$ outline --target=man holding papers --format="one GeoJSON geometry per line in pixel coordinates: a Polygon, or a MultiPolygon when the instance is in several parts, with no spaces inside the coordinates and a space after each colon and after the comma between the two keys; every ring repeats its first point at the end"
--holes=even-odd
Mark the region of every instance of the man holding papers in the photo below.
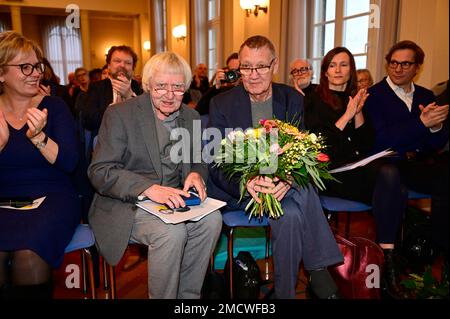
{"type": "MultiPolygon", "coordinates": [[[[305,121],[307,129],[322,134],[325,138],[328,146],[327,151],[331,161],[331,169],[366,158],[370,153],[374,139],[374,133],[363,109],[365,101],[368,95],[364,88],[357,92],[356,83],[357,78],[354,58],[351,52],[343,47],[337,47],[328,52],[322,61],[320,83],[315,92],[311,94],[309,104],[305,109],[305,121]]],[[[383,157],[370,161],[364,165],[347,170],[335,173],[334,177],[340,182],[327,182],[327,193],[331,195],[363,202],[372,206],[376,224],[377,234],[377,241],[385,253],[384,287],[392,297],[401,297],[402,293],[397,270],[393,259],[394,243],[406,208],[407,196],[407,190],[401,183],[399,171],[387,158],[383,157]]]]}
{"type": "Polygon", "coordinates": [[[98,137],[98,141],[88,173],[93,185],[97,191],[92,204],[89,217],[100,252],[110,264],[115,265],[120,261],[130,240],[148,246],[148,285],[150,298],[179,298],[186,299],[199,298],[209,259],[216,245],[222,225],[221,213],[216,210],[197,221],[190,221],[173,224],[167,224],[158,217],[135,206],[138,196],[146,197],[155,202],[171,208],[177,208],[186,206],[182,196],[189,197],[188,190],[194,186],[203,202],[206,198],[205,182],[207,178],[207,168],[204,163],[192,161],[197,157],[194,143],[200,144],[200,140],[195,141],[193,131],[194,120],[201,120],[197,112],[182,104],[182,99],[192,77],[189,64],[175,53],[165,52],[153,56],[146,64],[143,71],[143,87],[146,94],[109,107],[105,113],[98,137]],[[171,135],[179,136],[178,132],[183,133],[183,145],[190,145],[186,148],[181,148],[182,162],[178,158],[180,141],[172,140],[171,135]],[[190,140],[184,140],[187,134],[190,140]]]}

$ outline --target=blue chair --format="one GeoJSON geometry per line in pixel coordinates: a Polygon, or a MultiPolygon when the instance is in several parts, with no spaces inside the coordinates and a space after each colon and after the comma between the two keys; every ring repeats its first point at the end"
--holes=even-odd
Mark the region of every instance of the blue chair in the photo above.
{"type": "Polygon", "coordinates": [[[413,190],[408,190],[408,198],[409,200],[424,199],[430,199],[431,197],[431,195],[429,194],[420,193],[413,190]]]}
{"type": "MultiPolygon", "coordinates": [[[[331,216],[331,212],[347,212],[346,231],[346,236],[348,239],[350,232],[350,212],[364,212],[371,211],[372,207],[363,203],[355,201],[344,199],[343,198],[320,195],[320,200],[323,208],[327,214],[328,220],[331,216]]],[[[338,217],[335,220],[335,226],[337,229],[338,223],[338,217]]]]}
{"type": "Polygon", "coordinates": [[[233,232],[236,227],[265,227],[266,232],[265,267],[265,281],[269,280],[269,258],[270,250],[269,252],[270,240],[270,227],[268,222],[267,217],[263,216],[262,218],[251,218],[249,221],[249,216],[245,211],[241,210],[236,210],[234,211],[228,211],[224,212],[222,216],[224,225],[228,228],[227,237],[227,244],[228,248],[227,252],[229,263],[229,276],[230,298],[233,299],[233,268],[232,257],[234,257],[233,250],[233,232]]]}
{"type": "Polygon", "coordinates": [[[89,284],[91,289],[91,295],[92,299],[96,299],[96,295],[94,277],[93,265],[91,252],[89,250],[90,247],[94,246],[95,242],[94,235],[89,225],[85,224],[78,225],[70,243],[68,245],[65,250],[65,253],[69,253],[75,251],[80,250],[81,254],[82,264],[82,271],[83,293],[86,297],[87,293],[87,279],[85,270],[87,266],[89,280],[89,284]],[[87,265],[85,264],[87,259],[87,265]]]}

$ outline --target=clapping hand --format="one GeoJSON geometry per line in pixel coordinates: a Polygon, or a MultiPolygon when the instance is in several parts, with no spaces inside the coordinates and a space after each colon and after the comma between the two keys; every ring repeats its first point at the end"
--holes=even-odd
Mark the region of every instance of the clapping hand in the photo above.
{"type": "Polygon", "coordinates": [[[28,109],[26,114],[28,127],[29,127],[26,133],[27,137],[31,140],[40,134],[46,125],[47,123],[48,112],[47,109],[40,110],[37,108],[33,107],[28,109]]]}
{"type": "Polygon", "coordinates": [[[421,112],[420,118],[424,125],[428,128],[435,129],[439,129],[441,126],[443,121],[447,118],[449,109],[449,105],[438,106],[434,101],[425,107],[422,105],[418,105],[421,112]]]}

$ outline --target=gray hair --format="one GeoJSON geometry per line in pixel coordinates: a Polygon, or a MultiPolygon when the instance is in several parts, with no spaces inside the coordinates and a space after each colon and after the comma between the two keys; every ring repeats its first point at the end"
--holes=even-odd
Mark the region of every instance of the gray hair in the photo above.
{"type": "Polygon", "coordinates": [[[188,63],[179,55],[175,53],[166,51],[156,54],[149,59],[146,63],[143,69],[142,82],[142,87],[145,92],[149,92],[149,85],[150,81],[157,72],[161,72],[173,74],[182,74],[184,77],[186,91],[189,87],[192,79],[192,72],[190,67],[188,63]]]}

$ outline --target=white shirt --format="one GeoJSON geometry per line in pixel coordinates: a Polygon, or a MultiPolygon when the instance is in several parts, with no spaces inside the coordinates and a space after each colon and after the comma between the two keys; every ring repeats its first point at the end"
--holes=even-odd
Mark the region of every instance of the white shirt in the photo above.
{"type": "Polygon", "coordinates": [[[403,88],[393,83],[393,82],[388,75],[387,79],[387,82],[390,87],[399,98],[405,103],[411,113],[412,108],[413,96],[415,89],[414,83],[412,81],[411,84],[411,88],[410,92],[407,93],[403,88]]]}

